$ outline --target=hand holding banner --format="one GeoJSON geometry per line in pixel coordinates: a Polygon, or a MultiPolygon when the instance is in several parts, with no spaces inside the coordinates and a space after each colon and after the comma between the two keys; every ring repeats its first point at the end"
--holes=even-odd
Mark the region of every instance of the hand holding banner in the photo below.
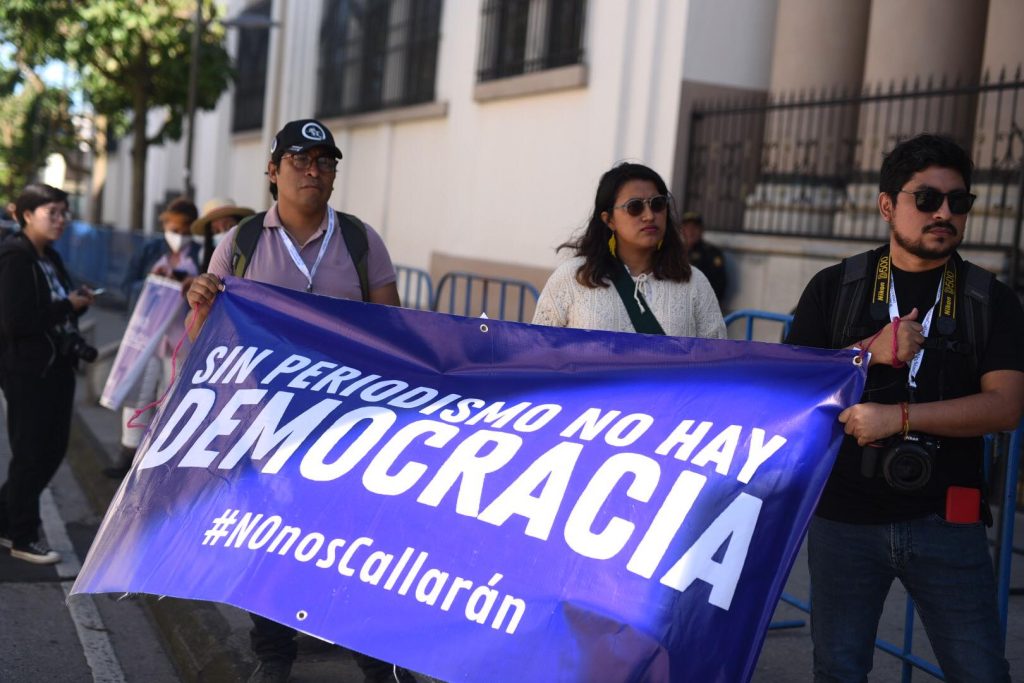
{"type": "Polygon", "coordinates": [[[799,349],[782,345],[571,330],[466,318],[329,299],[229,278],[171,396],[139,451],[141,455],[110,509],[73,591],[149,593],[230,603],[326,639],[449,681],[608,681],[749,680],[765,631],[842,438],[837,413],[859,399],[865,377],[852,352],[799,349]]]}
{"type": "Polygon", "coordinates": [[[146,279],[137,303],[133,311],[99,401],[104,407],[115,410],[121,407],[128,393],[157,347],[172,322],[181,314],[184,304],[181,294],[182,283],[172,279],[150,274],[146,279]]]}

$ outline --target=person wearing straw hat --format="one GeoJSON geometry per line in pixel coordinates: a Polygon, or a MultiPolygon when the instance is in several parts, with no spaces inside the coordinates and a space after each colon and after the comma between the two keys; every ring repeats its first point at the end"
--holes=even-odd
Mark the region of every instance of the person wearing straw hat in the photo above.
{"type": "Polygon", "coordinates": [[[191,231],[194,238],[198,238],[201,246],[200,260],[201,264],[200,272],[207,272],[215,248],[226,233],[243,219],[256,213],[253,209],[237,206],[232,199],[215,197],[208,200],[203,204],[202,213],[191,225],[191,231]]]}

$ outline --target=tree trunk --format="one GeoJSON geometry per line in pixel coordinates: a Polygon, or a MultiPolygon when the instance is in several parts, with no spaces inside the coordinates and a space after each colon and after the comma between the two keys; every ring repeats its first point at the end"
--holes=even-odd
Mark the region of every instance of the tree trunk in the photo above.
{"type": "Polygon", "coordinates": [[[145,190],[146,184],[146,164],[148,147],[147,138],[147,116],[148,110],[145,95],[140,87],[134,96],[132,130],[133,134],[132,159],[132,182],[130,230],[144,231],[145,190]]]}

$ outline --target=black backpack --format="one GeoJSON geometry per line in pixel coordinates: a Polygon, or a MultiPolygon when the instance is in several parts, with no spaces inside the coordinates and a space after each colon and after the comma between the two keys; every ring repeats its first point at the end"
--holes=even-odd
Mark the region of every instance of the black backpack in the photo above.
{"type": "MultiPolygon", "coordinates": [[[[342,235],[357,272],[363,302],[369,302],[368,261],[369,246],[366,227],[361,220],[349,214],[334,211],[342,235]]],[[[231,270],[236,277],[244,277],[257,243],[264,227],[265,211],[246,218],[238,225],[232,245],[231,270]]]]}

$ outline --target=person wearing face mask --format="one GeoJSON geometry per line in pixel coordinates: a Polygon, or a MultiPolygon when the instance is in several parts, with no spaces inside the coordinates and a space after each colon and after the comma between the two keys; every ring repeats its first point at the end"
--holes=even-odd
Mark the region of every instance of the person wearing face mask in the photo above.
{"type": "Polygon", "coordinates": [[[227,232],[245,218],[255,214],[253,209],[237,206],[232,199],[213,198],[204,203],[201,217],[192,223],[191,230],[194,239],[198,241],[201,246],[200,259],[200,272],[207,272],[215,249],[227,232]]]}
{"type": "MultiPolygon", "coordinates": [[[[170,383],[172,372],[172,358],[175,347],[185,330],[185,307],[178,318],[170,324],[154,355],[149,358],[144,369],[129,395],[122,410],[121,450],[118,461],[103,472],[109,477],[118,479],[124,477],[130,469],[135,454],[152,413],[148,412],[134,419],[132,427],[127,426],[137,410],[152,403],[170,383]]],[[[191,227],[198,217],[198,210],[190,200],[183,196],[170,201],[159,217],[164,233],[162,252],[140,279],[144,281],[145,275],[154,274],[180,281],[183,299],[195,277],[201,272],[199,266],[199,246],[191,238],[191,227]]],[[[179,363],[187,353],[189,345],[187,339],[179,352],[179,363]]],[[[147,250],[156,250],[147,245],[147,250]]]]}

